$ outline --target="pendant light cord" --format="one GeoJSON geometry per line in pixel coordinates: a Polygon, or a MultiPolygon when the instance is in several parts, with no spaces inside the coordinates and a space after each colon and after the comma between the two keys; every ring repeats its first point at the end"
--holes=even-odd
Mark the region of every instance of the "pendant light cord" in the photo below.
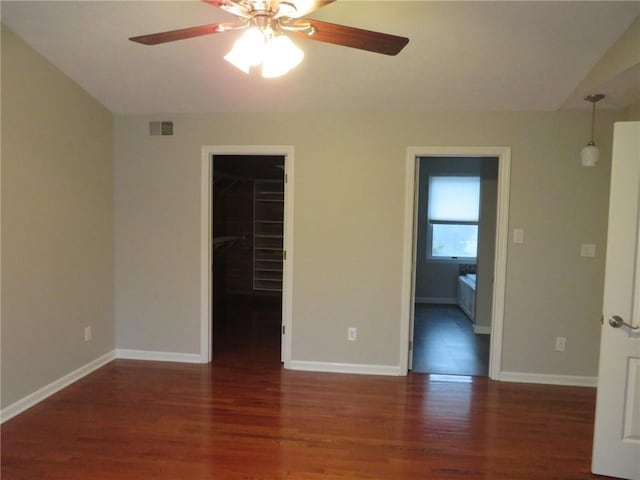
{"type": "Polygon", "coordinates": [[[595,115],[596,101],[592,102],[592,120],[591,139],[591,143],[594,144],[595,144],[594,140],[595,122],[595,115]]]}
{"type": "Polygon", "coordinates": [[[591,140],[588,145],[595,145],[594,139],[595,129],[595,115],[596,103],[606,97],[604,94],[595,94],[593,95],[589,95],[584,98],[585,101],[592,103],[592,111],[591,140]]]}

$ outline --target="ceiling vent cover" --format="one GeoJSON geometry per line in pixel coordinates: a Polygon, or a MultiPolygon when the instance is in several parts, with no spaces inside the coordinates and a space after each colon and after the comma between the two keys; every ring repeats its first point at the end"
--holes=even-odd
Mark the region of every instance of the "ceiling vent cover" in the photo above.
{"type": "Polygon", "coordinates": [[[173,121],[153,121],[149,122],[150,134],[152,136],[173,136],[173,121]]]}

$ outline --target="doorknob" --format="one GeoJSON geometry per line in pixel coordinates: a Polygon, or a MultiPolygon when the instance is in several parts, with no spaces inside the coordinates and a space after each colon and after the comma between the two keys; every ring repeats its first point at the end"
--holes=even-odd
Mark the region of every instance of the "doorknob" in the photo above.
{"type": "Polygon", "coordinates": [[[609,325],[613,327],[614,328],[619,328],[624,325],[625,326],[633,330],[636,330],[640,329],[640,326],[634,326],[624,321],[623,318],[617,315],[613,315],[609,320],[609,325]]]}

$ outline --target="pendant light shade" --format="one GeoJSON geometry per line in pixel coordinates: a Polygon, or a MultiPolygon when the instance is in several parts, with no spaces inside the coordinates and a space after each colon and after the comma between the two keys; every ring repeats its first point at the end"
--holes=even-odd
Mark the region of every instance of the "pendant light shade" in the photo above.
{"type": "Polygon", "coordinates": [[[583,167],[594,167],[598,163],[599,159],[599,148],[593,143],[591,142],[584,147],[583,148],[581,154],[581,159],[583,167]]]}
{"type": "Polygon", "coordinates": [[[585,167],[595,167],[599,160],[599,149],[594,140],[595,114],[595,107],[597,102],[606,97],[602,94],[595,94],[584,97],[584,100],[592,103],[591,141],[582,149],[581,156],[582,165],[585,167]]]}

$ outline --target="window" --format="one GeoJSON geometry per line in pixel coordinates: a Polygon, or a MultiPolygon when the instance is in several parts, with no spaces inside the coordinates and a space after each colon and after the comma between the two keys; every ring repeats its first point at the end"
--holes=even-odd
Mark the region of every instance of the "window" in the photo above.
{"type": "Polygon", "coordinates": [[[475,259],[477,255],[478,228],[480,199],[480,176],[429,176],[427,257],[433,259],[475,259]]]}

